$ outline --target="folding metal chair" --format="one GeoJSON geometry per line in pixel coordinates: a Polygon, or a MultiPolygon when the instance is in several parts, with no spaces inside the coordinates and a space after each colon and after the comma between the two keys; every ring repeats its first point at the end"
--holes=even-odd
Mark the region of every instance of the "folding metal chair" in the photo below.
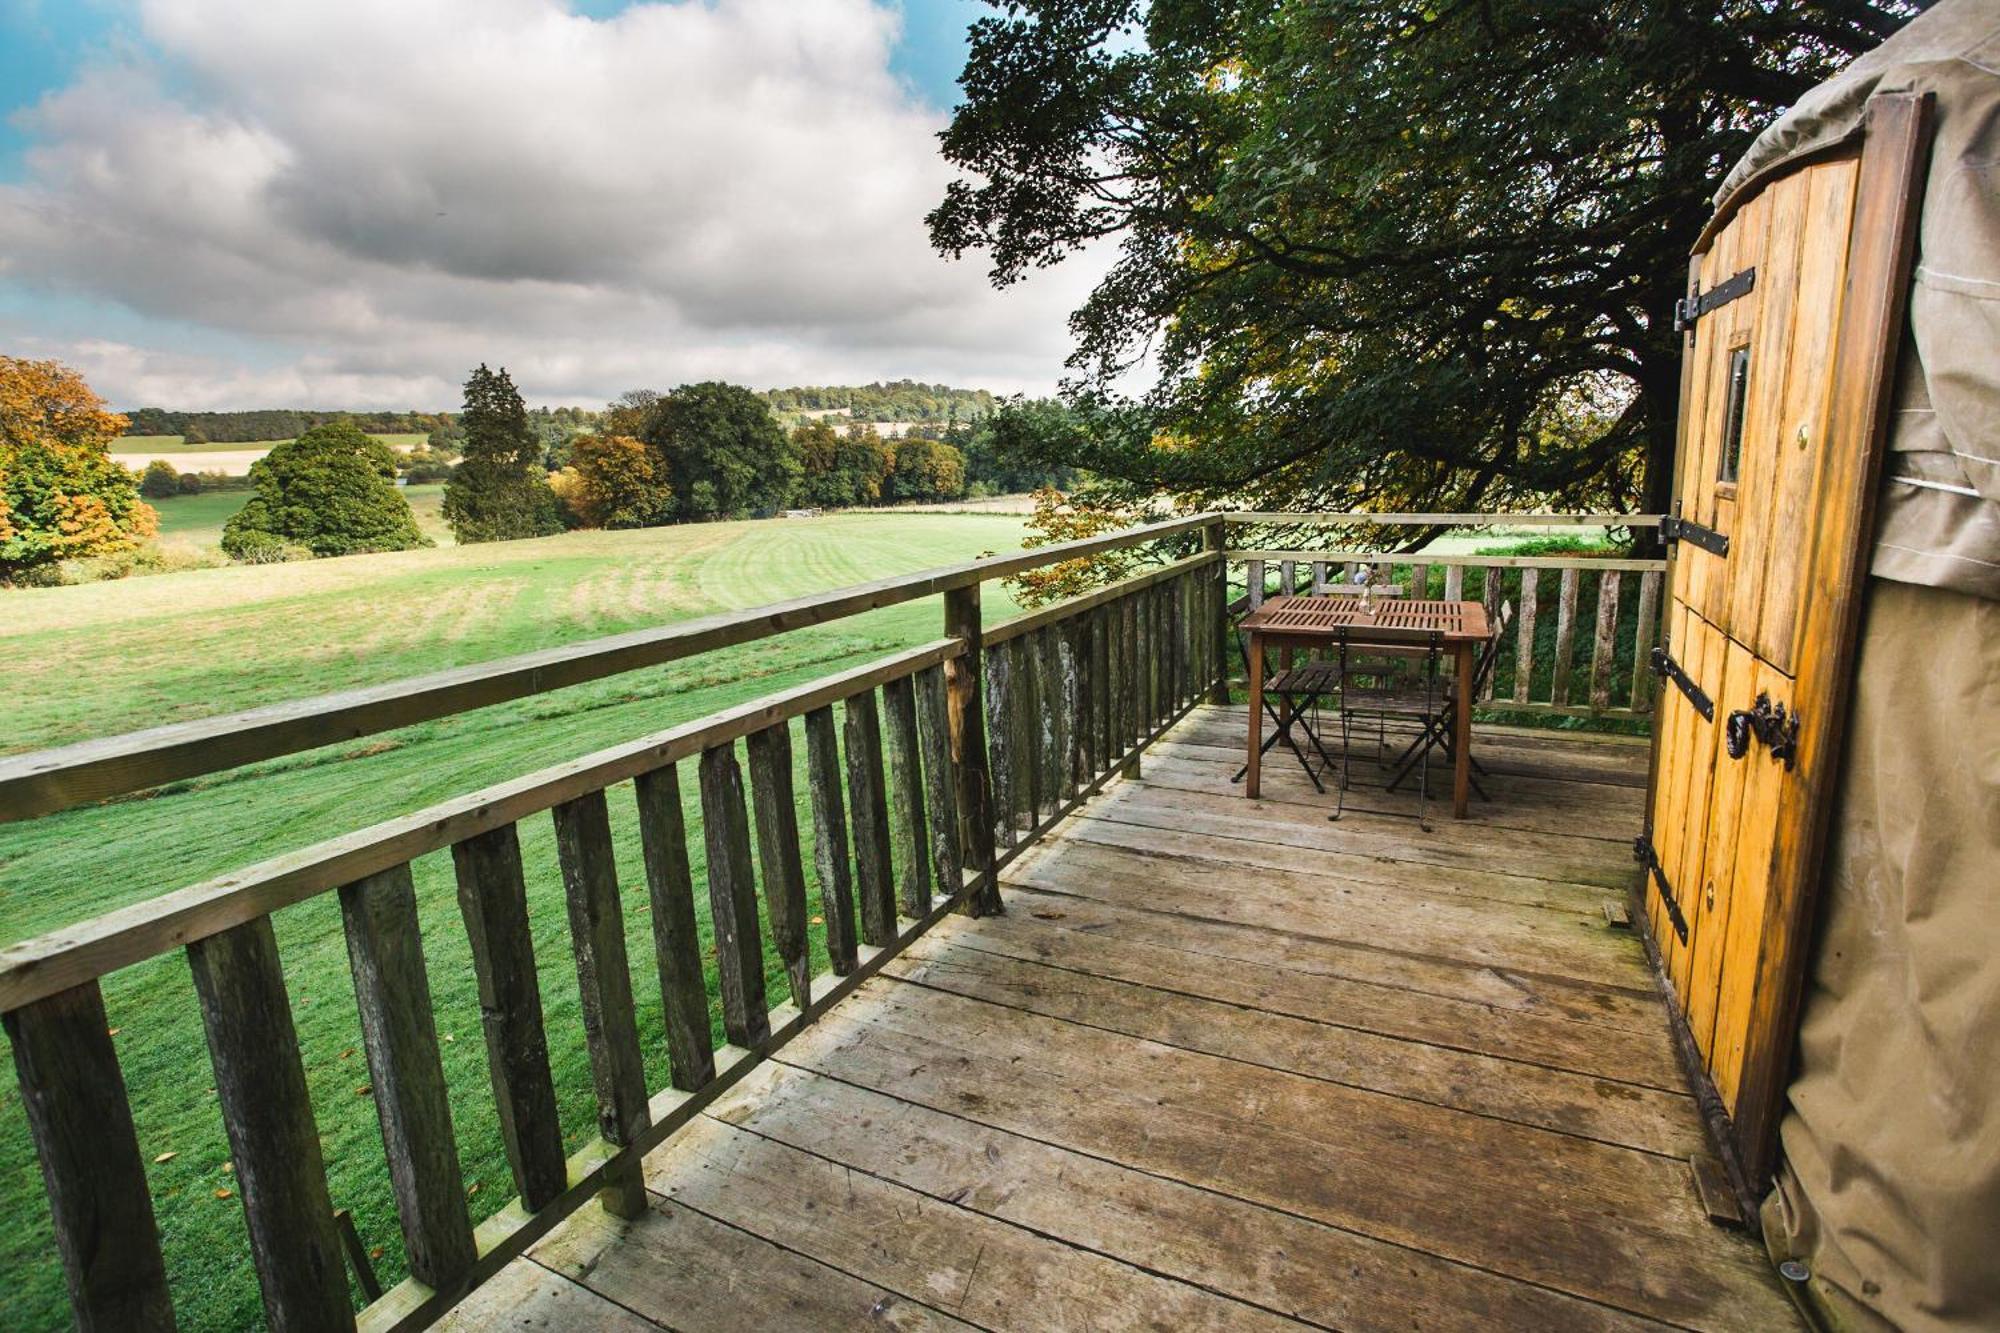
{"type": "MultiPolygon", "coordinates": [[[[1418,731],[1395,762],[1395,769],[1384,790],[1397,791],[1414,771],[1426,793],[1430,752],[1442,749],[1447,765],[1456,762],[1457,691],[1447,691],[1441,700],[1428,684],[1423,691],[1405,687],[1349,692],[1342,701],[1360,714],[1372,713],[1384,719],[1393,717],[1414,722],[1418,731]]],[[[1494,671],[1500,645],[1513,617],[1514,605],[1510,602],[1502,604],[1491,632],[1476,661],[1470,690],[1476,698],[1494,671]]],[[[1482,800],[1489,799],[1477,777],[1488,772],[1474,755],[1470,764],[1472,787],[1482,800]]],[[[1420,811],[1425,796],[1420,793],[1420,811]]]]}
{"type": "MultiPolygon", "coordinates": [[[[1323,765],[1322,771],[1330,771],[1335,764],[1321,742],[1316,725],[1318,701],[1339,687],[1341,674],[1333,663],[1308,661],[1279,671],[1268,679],[1264,688],[1264,709],[1276,728],[1263,742],[1260,753],[1267,753],[1282,741],[1293,752],[1318,793],[1326,793],[1320,777],[1290,731],[1295,724],[1304,734],[1323,765]]],[[[1237,633],[1238,649],[1247,673],[1249,668],[1248,635],[1237,633]]],[[[1242,782],[1248,773],[1247,763],[1231,778],[1232,783],[1242,782]]]]}
{"type": "MultiPolygon", "coordinates": [[[[1343,638],[1339,645],[1341,679],[1337,697],[1342,729],[1342,762],[1336,809],[1327,819],[1337,822],[1344,813],[1344,800],[1349,777],[1348,767],[1353,719],[1372,712],[1378,716],[1378,765],[1384,750],[1382,741],[1388,715],[1403,715],[1402,700],[1409,699],[1413,705],[1412,712],[1427,717],[1436,712],[1442,654],[1442,635],[1432,632],[1422,646],[1424,687],[1421,694],[1405,686],[1354,687],[1350,682],[1356,677],[1380,678],[1381,665],[1373,663],[1349,666],[1348,646],[1343,638]]],[[[1417,820],[1421,830],[1432,831],[1427,819],[1428,768],[1420,775],[1417,820]]]]}

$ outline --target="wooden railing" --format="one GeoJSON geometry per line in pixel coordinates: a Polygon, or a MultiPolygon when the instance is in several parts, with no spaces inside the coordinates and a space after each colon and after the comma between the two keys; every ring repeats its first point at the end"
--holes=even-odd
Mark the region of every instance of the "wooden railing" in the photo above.
{"type": "Polygon", "coordinates": [[[1134,757],[1192,704],[1216,692],[1226,661],[1223,519],[1201,516],[369,689],[0,760],[0,820],[18,819],[764,637],[916,598],[943,594],[945,637],[814,682],[499,784],[0,951],[0,997],[75,1315],[83,1328],[170,1328],[174,1315],[144,1164],[99,982],[110,973],[184,950],[192,972],[265,1313],[273,1328],[349,1328],[357,1323],[272,914],[318,895],[337,895],[387,1170],[411,1276],[359,1312],[365,1328],[420,1328],[591,1197],[622,1218],[646,1207],[640,1158],[949,911],[999,908],[998,867],[1134,757]],[[413,859],[448,850],[477,986],[491,1088],[516,1199],[475,1227],[468,1206],[418,922],[413,859]],[[546,812],[552,820],[597,1115],[596,1137],[566,1156],[540,992],[519,827],[546,812]],[[1026,569],[1147,543],[1167,563],[1113,585],[989,628],[981,624],[981,583],[1026,569]],[[647,1087],[611,827],[635,817],[661,987],[669,1087],[647,1087]],[[694,764],[724,1042],[713,1043],[682,790],[682,760],[694,764]],[[794,784],[793,723],[803,729],[811,834],[802,835],[794,784]],[[810,956],[807,841],[825,924],[825,959],[810,956]],[[784,973],[784,999],[767,997],[760,906],[784,973]]]}
{"type": "Polygon", "coordinates": [[[1500,645],[1496,668],[1486,679],[1479,702],[1482,711],[1632,719],[1649,716],[1654,700],[1650,653],[1660,637],[1665,560],[1566,555],[1519,556],[1404,553],[1378,548],[1265,549],[1242,542],[1260,528],[1295,532],[1326,526],[1451,527],[1656,528],[1658,516],[1547,514],[1491,515],[1397,514],[1355,515],[1242,514],[1230,516],[1232,580],[1245,590],[1239,600],[1246,610],[1281,592],[1314,593],[1353,576],[1362,563],[1410,597],[1481,600],[1491,615],[1504,602],[1515,605],[1515,624],[1500,645]]]}
{"type": "Polygon", "coordinates": [[[645,1208],[640,1158],[948,912],[999,909],[998,871],[1202,699],[1229,697],[1231,568],[1244,572],[1248,597],[1324,584],[1351,560],[1393,564],[1399,581],[1442,595],[1524,599],[1513,674],[1503,662],[1496,705],[1631,715],[1648,706],[1641,662],[1658,618],[1659,562],[1390,555],[1367,551],[1230,549],[1230,529],[1254,524],[1496,522],[1493,517],[1204,515],[366,689],[0,760],[0,821],[17,820],[941,594],[944,637],[749,703],[503,782],[1,950],[0,997],[73,1307],[82,1328],[169,1328],[174,1316],[146,1175],[99,979],[181,950],[192,972],[264,1308],[272,1327],[349,1327],[357,1322],[272,917],[289,906],[333,894],[340,910],[387,1170],[410,1276],[359,1312],[366,1328],[419,1328],[592,1197],[623,1218],[645,1208]],[[415,859],[448,852],[476,983],[494,1106],[517,1198],[475,1226],[468,1206],[419,927],[415,859]],[[597,1117],[595,1137],[567,1155],[542,1005],[519,828],[546,813],[552,822],[597,1117]],[[1137,545],[1153,546],[1157,564],[1133,577],[990,627],[982,624],[980,586],[991,579],[1137,545]],[[636,828],[661,994],[667,1087],[647,1086],[613,825],[636,828]],[[689,837],[700,838],[724,1041],[713,1042],[689,837]],[[810,948],[807,851],[824,918],[824,958],[810,948]],[[768,997],[760,909],[782,969],[783,998],[768,997]],[[683,761],[694,766],[699,832],[691,835],[681,788],[683,761]],[[1588,662],[1572,661],[1582,623],[1595,625],[1588,662]],[[810,833],[802,833],[794,770],[804,772],[810,833]]]}

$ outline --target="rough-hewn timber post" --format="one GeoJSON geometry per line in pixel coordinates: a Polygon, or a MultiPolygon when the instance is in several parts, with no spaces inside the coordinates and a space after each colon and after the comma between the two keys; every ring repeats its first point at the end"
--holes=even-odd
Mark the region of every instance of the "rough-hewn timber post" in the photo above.
{"type": "Polygon", "coordinates": [[[40,1157],[56,1246],[63,1263],[75,1326],[83,1332],[174,1329],[174,1318],[146,1175],[99,985],[94,979],[3,1015],[19,1078],[21,1101],[40,1157]]]}
{"type": "Polygon", "coordinates": [[[963,863],[980,877],[978,885],[965,906],[973,916],[998,914],[1002,909],[995,873],[994,831],[991,810],[992,786],[980,684],[983,644],[979,583],[975,582],[944,593],[944,633],[961,641],[965,651],[945,664],[951,756],[955,779],[963,863]]]}
{"type": "MultiPolygon", "coordinates": [[[[1213,576],[1215,609],[1210,630],[1212,637],[1215,678],[1211,685],[1209,697],[1211,702],[1226,705],[1230,703],[1228,661],[1230,632],[1227,589],[1227,560],[1225,555],[1215,563],[1213,576]]],[[[1227,524],[1219,518],[1202,529],[1204,550],[1222,555],[1227,550],[1227,524]]]]}

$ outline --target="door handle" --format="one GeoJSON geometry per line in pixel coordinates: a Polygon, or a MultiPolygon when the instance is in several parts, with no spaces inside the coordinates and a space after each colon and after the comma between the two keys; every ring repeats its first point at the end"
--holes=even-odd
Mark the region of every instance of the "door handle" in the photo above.
{"type": "Polygon", "coordinates": [[[1795,766],[1799,732],[1799,717],[1789,713],[1783,703],[1773,704],[1768,694],[1761,691],[1750,710],[1736,709],[1728,715],[1725,725],[1725,743],[1729,758],[1740,760],[1746,756],[1753,737],[1769,750],[1772,759],[1783,763],[1788,772],[1795,766]]]}

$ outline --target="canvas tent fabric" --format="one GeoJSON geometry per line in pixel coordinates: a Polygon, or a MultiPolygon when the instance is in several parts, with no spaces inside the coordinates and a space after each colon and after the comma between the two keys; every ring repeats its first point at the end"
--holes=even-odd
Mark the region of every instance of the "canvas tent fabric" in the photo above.
{"type": "Polygon", "coordinates": [[[1826,1323],[1835,1328],[2000,1329],[2000,602],[1877,578],[1872,582],[1822,885],[1822,925],[1802,1007],[1796,1071],[1782,1124],[1779,1186],[1763,1209],[1766,1239],[1776,1257],[1802,1259],[1811,1273],[1806,1291],[1826,1323]]]}
{"type": "Polygon", "coordinates": [[[1877,577],[2000,599],[2000,333],[2000,0],[1944,0],[1809,94],[1758,137],[1715,196],[1719,210],[1755,191],[1773,172],[1861,133],[1870,99],[1882,93],[1934,92],[1936,133],[1925,188],[1906,340],[1894,401],[1872,570],[1877,577]]]}
{"type": "Polygon", "coordinates": [[[1800,1259],[1809,1275],[1796,1290],[1826,1325],[1840,1329],[2000,1329],[2000,600],[2000,0],[1945,0],[1807,96],[1758,138],[1716,195],[1719,211],[1742,201],[1790,166],[1862,133],[1871,97],[1889,93],[1934,93],[1935,137],[1924,185],[1906,332],[1897,370],[1865,608],[1818,896],[1818,929],[1801,1004],[1795,1066],[1780,1127],[1781,1165],[1761,1220],[1774,1259],[1800,1259]]]}

